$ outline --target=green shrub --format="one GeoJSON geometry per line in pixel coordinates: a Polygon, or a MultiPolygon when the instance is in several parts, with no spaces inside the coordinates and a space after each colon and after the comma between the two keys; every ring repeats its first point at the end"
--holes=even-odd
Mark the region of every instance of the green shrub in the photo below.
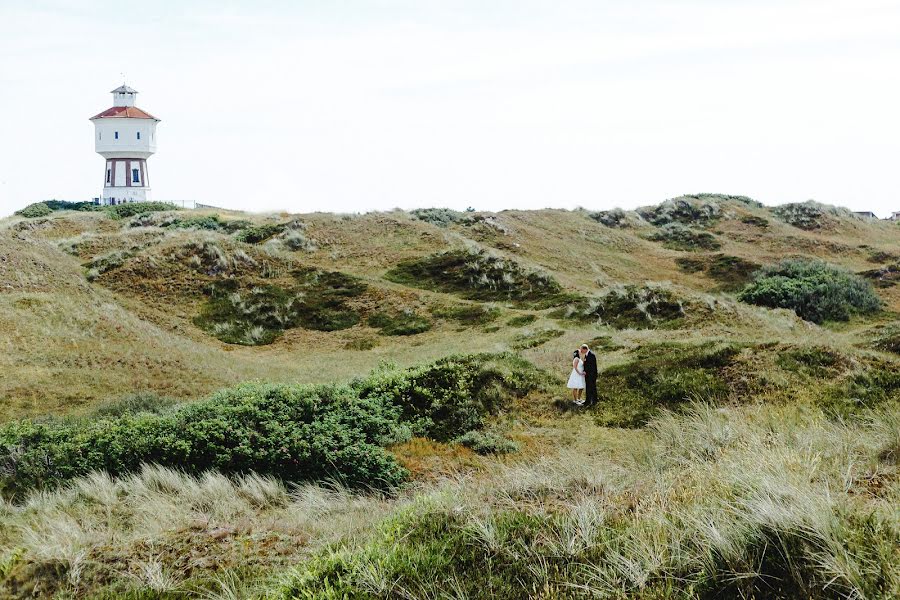
{"type": "Polygon", "coordinates": [[[765,218],[753,215],[748,215],[741,218],[741,222],[755,227],[762,228],[767,228],[770,222],[765,218]]]}
{"type": "Polygon", "coordinates": [[[600,373],[598,389],[598,421],[607,426],[634,427],[643,425],[662,408],[675,409],[691,401],[699,400],[714,402],[723,401],[729,393],[729,386],[725,377],[725,369],[731,365],[740,348],[736,345],[721,345],[709,343],[697,346],[678,344],[655,344],[642,346],[633,354],[628,362],[610,367],[600,373]]]}
{"type": "Polygon", "coordinates": [[[547,383],[547,376],[522,358],[511,354],[480,354],[448,357],[432,364],[403,371],[382,371],[352,384],[362,398],[387,397],[400,411],[402,422],[410,424],[414,435],[428,437],[439,441],[448,442],[469,431],[481,429],[488,416],[495,415],[508,406],[514,397],[522,397],[533,390],[543,388],[547,383]]]}
{"type": "Polygon", "coordinates": [[[162,397],[152,392],[142,392],[128,395],[119,399],[101,404],[93,411],[91,417],[118,417],[143,413],[159,414],[169,410],[176,405],[176,401],[170,398],[162,397]]]}
{"type": "Polygon", "coordinates": [[[718,250],[722,246],[715,236],[707,232],[697,230],[679,223],[670,223],[660,227],[656,232],[650,235],[648,239],[662,243],[664,247],[675,250],[687,251],[718,250]]]}
{"type": "Polygon", "coordinates": [[[218,393],[204,401],[188,404],[162,414],[139,413],[72,423],[46,424],[24,421],[11,423],[0,428],[0,491],[7,496],[32,488],[47,488],[98,469],[116,475],[137,471],[143,463],[176,467],[192,474],[214,469],[228,473],[258,472],[294,481],[334,478],[348,485],[389,488],[402,482],[406,471],[380,446],[400,439],[405,435],[397,421],[397,410],[379,398],[360,398],[347,387],[258,384],[245,384],[218,393]]]}
{"type": "Polygon", "coordinates": [[[428,319],[409,311],[402,311],[398,313],[377,312],[371,315],[368,320],[368,323],[371,327],[378,328],[383,335],[394,336],[405,336],[419,334],[431,329],[431,323],[428,319]]]}
{"type": "Polygon", "coordinates": [[[878,332],[872,341],[872,346],[878,350],[900,354],[900,322],[883,328],[878,332]]]}
{"type": "Polygon", "coordinates": [[[630,328],[657,328],[677,326],[685,314],[682,302],[669,290],[655,287],[642,287],[628,285],[610,289],[603,296],[581,299],[551,313],[552,317],[559,319],[568,319],[587,324],[597,322],[610,325],[619,329],[630,328]]]}
{"type": "Polygon", "coordinates": [[[53,211],[43,202],[31,204],[20,210],[15,212],[16,215],[28,218],[35,218],[49,216],[53,211]]]}
{"type": "Polygon", "coordinates": [[[453,224],[469,222],[470,217],[461,212],[446,208],[427,208],[411,210],[411,214],[417,219],[440,227],[447,227],[453,224]]]}
{"type": "Polygon", "coordinates": [[[455,250],[401,263],[386,273],[385,277],[390,281],[434,291],[458,294],[467,299],[485,301],[509,301],[536,306],[550,306],[561,303],[567,297],[558,283],[549,275],[525,269],[515,261],[488,254],[482,251],[455,250]]]}
{"type": "Polygon", "coordinates": [[[879,288],[889,288],[895,286],[900,280],[900,263],[889,265],[876,269],[869,270],[859,273],[859,275],[871,281],[873,285],[879,288]]]}
{"type": "Polygon", "coordinates": [[[655,206],[637,208],[637,213],[645,220],[654,225],[661,226],[678,223],[686,225],[703,225],[713,222],[721,217],[721,204],[723,200],[739,198],[735,197],[712,194],[699,194],[697,195],[687,195],[667,200],[655,206]]]}
{"type": "Polygon", "coordinates": [[[92,281],[102,274],[117,268],[123,265],[127,259],[134,255],[131,251],[117,250],[94,258],[83,265],[87,270],[87,280],[92,281]]]}
{"type": "Polygon", "coordinates": [[[590,213],[589,212],[588,217],[610,228],[619,228],[626,227],[630,224],[627,212],[620,208],[615,208],[610,210],[590,213]]]}
{"type": "Polygon", "coordinates": [[[163,202],[134,202],[110,206],[104,208],[112,218],[117,219],[127,218],[146,213],[180,210],[180,208],[172,204],[163,202]]]}
{"type": "Polygon", "coordinates": [[[246,345],[269,345],[286,330],[297,327],[322,331],[333,331],[350,328],[360,322],[358,311],[347,306],[346,300],[365,294],[366,286],[359,279],[337,272],[324,272],[311,269],[302,269],[294,272],[296,284],[286,289],[277,285],[262,285],[242,288],[234,279],[213,283],[207,289],[208,299],[193,323],[226,343],[246,345]]]}
{"type": "Polygon", "coordinates": [[[503,454],[517,452],[519,448],[517,443],[497,433],[490,431],[483,431],[475,430],[462,435],[454,440],[457,443],[470,449],[479,454],[485,455],[490,454],[503,454]]]}
{"type": "Polygon", "coordinates": [[[833,225],[837,222],[836,218],[857,218],[848,209],[822,204],[811,200],[803,203],[788,203],[773,208],[772,212],[777,218],[790,225],[805,230],[814,230],[828,227],[833,225]]]}
{"type": "Polygon", "coordinates": [[[525,314],[523,315],[519,315],[511,318],[507,321],[507,325],[514,327],[520,327],[529,325],[537,320],[537,316],[532,314],[525,314]]]}
{"type": "Polygon", "coordinates": [[[235,237],[239,241],[251,244],[258,244],[271,238],[285,230],[285,224],[266,224],[257,226],[251,226],[241,230],[235,237]]]}
{"type": "Polygon", "coordinates": [[[556,329],[542,329],[537,331],[520,334],[514,340],[512,346],[514,350],[522,350],[534,348],[542,345],[553,339],[561,336],[566,332],[556,329]]]}
{"type": "Polygon", "coordinates": [[[727,291],[735,291],[744,287],[761,265],[739,257],[719,254],[696,257],[679,257],[674,260],[680,269],[692,273],[702,273],[721,283],[720,289],[727,291]]]}
{"type": "Polygon", "coordinates": [[[82,212],[88,212],[102,210],[103,207],[90,201],[73,202],[58,200],[49,200],[44,202],[52,211],[72,210],[82,212]]]}
{"type": "Polygon", "coordinates": [[[881,303],[871,284],[863,279],[836,266],[818,260],[790,259],[760,271],[738,296],[740,300],[752,304],[774,308],[789,308],[803,319],[817,323],[828,321],[847,321],[851,315],[873,313],[880,309],[881,303]]]}
{"type": "Polygon", "coordinates": [[[430,312],[436,318],[447,320],[454,321],[462,325],[474,326],[485,325],[492,322],[497,319],[500,314],[500,310],[494,307],[477,304],[458,304],[460,305],[447,306],[445,305],[433,307],[430,312]]]}

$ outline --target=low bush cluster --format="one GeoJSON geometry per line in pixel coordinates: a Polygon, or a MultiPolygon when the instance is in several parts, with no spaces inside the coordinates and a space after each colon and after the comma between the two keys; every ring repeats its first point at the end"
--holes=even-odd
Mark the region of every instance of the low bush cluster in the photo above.
{"type": "Polygon", "coordinates": [[[446,208],[426,208],[412,210],[411,214],[417,219],[432,224],[439,227],[447,227],[453,224],[462,224],[467,223],[470,219],[469,215],[461,212],[446,208]]]}
{"type": "Polygon", "coordinates": [[[620,208],[616,208],[609,210],[589,213],[588,217],[610,228],[620,228],[628,226],[630,222],[627,212],[620,208]]]}
{"type": "Polygon", "coordinates": [[[90,260],[82,265],[87,269],[86,276],[89,281],[93,281],[102,274],[117,268],[123,265],[127,259],[133,256],[133,252],[124,250],[116,250],[90,260]]]}
{"type": "Polygon", "coordinates": [[[519,451],[519,447],[517,443],[495,432],[491,431],[474,430],[456,438],[455,442],[474,451],[479,454],[485,455],[492,454],[505,454],[519,451]]]}
{"type": "Polygon", "coordinates": [[[390,281],[434,291],[458,294],[467,299],[483,301],[510,301],[533,306],[551,306],[559,303],[566,298],[560,285],[549,275],[524,268],[515,261],[481,251],[455,250],[408,261],[399,264],[384,275],[390,281]]]}
{"type": "Polygon", "coordinates": [[[764,229],[768,227],[769,223],[768,219],[761,217],[753,215],[747,215],[740,219],[742,223],[756,227],[764,229]]]}
{"type": "Polygon", "coordinates": [[[385,371],[373,373],[370,377],[351,384],[362,398],[388,397],[401,412],[401,420],[411,426],[413,435],[449,442],[470,431],[482,429],[487,417],[498,413],[510,404],[512,398],[524,396],[534,390],[544,388],[549,382],[547,374],[539,370],[522,358],[512,354],[482,354],[449,357],[432,364],[403,371],[385,371]]]}
{"type": "Polygon", "coordinates": [[[637,212],[645,221],[658,226],[662,226],[677,223],[688,225],[703,225],[708,224],[720,218],[722,214],[721,207],[723,196],[711,194],[700,194],[696,195],[687,195],[667,200],[655,206],[637,208],[637,212]]]}
{"type": "Polygon", "coordinates": [[[876,332],[872,341],[872,346],[878,350],[900,354],[900,323],[896,323],[880,329],[876,332]]]}
{"type": "Polygon", "coordinates": [[[422,333],[431,329],[431,322],[426,318],[417,314],[412,311],[401,311],[396,313],[384,312],[377,312],[371,315],[368,319],[368,324],[372,327],[379,329],[381,334],[391,336],[407,336],[422,333]]]}
{"type": "Polygon", "coordinates": [[[117,219],[127,218],[146,213],[181,210],[179,206],[164,202],[133,202],[105,207],[105,209],[112,218],[117,219]]]}
{"type": "Polygon", "coordinates": [[[239,231],[235,237],[238,241],[251,244],[258,244],[267,240],[283,232],[286,228],[286,224],[265,224],[261,225],[248,227],[239,231]]]}
{"type": "Polygon", "coordinates": [[[686,251],[718,250],[722,245],[713,234],[695,229],[679,223],[669,223],[660,227],[657,231],[650,235],[648,239],[662,243],[664,247],[675,250],[686,251]]]}
{"type": "Polygon", "coordinates": [[[403,482],[407,473],[383,447],[409,439],[410,432],[447,442],[484,426],[485,419],[503,409],[512,399],[545,384],[546,375],[516,356],[495,354],[450,357],[429,365],[405,370],[380,371],[346,386],[247,383],[216,393],[207,400],[168,408],[151,399],[135,399],[89,419],[52,422],[17,421],[0,426],[0,493],[9,498],[32,488],[48,488],[98,469],[114,475],[136,472],[146,463],[175,467],[191,475],[208,471],[269,474],[290,481],[335,480],[345,485],[389,489],[403,482]]]}
{"type": "Polygon", "coordinates": [[[91,202],[73,202],[58,200],[48,200],[43,202],[33,203],[20,210],[15,212],[15,214],[23,217],[30,218],[42,217],[47,216],[56,211],[69,210],[83,212],[101,210],[102,207],[91,202]]]}
{"type": "Polygon", "coordinates": [[[739,257],[721,254],[693,257],[679,257],[674,260],[680,269],[690,273],[702,273],[720,283],[720,288],[724,291],[736,291],[742,289],[761,265],[739,257]]]}
{"type": "Polygon", "coordinates": [[[531,332],[526,332],[516,336],[513,341],[512,347],[516,350],[522,350],[534,348],[542,345],[558,337],[562,336],[565,332],[558,329],[547,328],[531,332]]]}
{"type": "Polygon", "coordinates": [[[660,328],[677,326],[685,314],[684,305],[672,292],[664,288],[626,285],[609,289],[604,295],[592,298],[582,298],[554,311],[551,316],[558,319],[569,319],[584,323],[597,323],[607,324],[620,329],[631,328],[660,328]]]}
{"type": "Polygon", "coordinates": [[[537,316],[533,314],[524,314],[515,316],[509,319],[506,324],[511,327],[521,327],[529,325],[537,320],[537,316]]]}
{"type": "Polygon", "coordinates": [[[763,269],[756,274],[753,280],[739,294],[739,299],[747,303],[774,308],[785,308],[793,310],[800,318],[817,323],[828,321],[847,321],[851,315],[872,313],[881,309],[881,301],[868,281],[839,267],[818,260],[790,259],[763,269]]]}
{"type": "Polygon", "coordinates": [[[481,304],[460,304],[450,306],[446,305],[436,306],[431,309],[431,314],[437,318],[456,322],[461,325],[474,326],[486,325],[492,322],[498,318],[500,314],[500,310],[498,308],[481,304]]]}
{"type": "Polygon", "coordinates": [[[358,312],[347,305],[347,300],[363,295],[367,289],[365,284],[356,278],[339,272],[327,272],[310,269],[301,269],[294,272],[295,284],[287,288],[272,284],[243,287],[233,279],[213,283],[207,288],[208,300],[194,321],[196,325],[227,343],[246,345],[262,345],[271,343],[287,329],[298,327],[322,331],[335,331],[352,327],[361,321],[358,312]]]}
{"type": "Polygon", "coordinates": [[[871,281],[873,285],[879,288],[889,288],[895,286],[900,280],[900,263],[887,265],[880,268],[869,270],[859,273],[863,277],[871,281]]]}
{"type": "Polygon", "coordinates": [[[633,353],[627,362],[610,367],[601,372],[598,394],[598,418],[605,426],[636,427],[644,424],[662,409],[673,409],[692,401],[720,402],[728,396],[729,388],[724,372],[741,349],[735,344],[707,344],[698,345],[676,344],[653,344],[642,346],[633,353]]]}
{"type": "Polygon", "coordinates": [[[810,200],[802,203],[790,203],[777,206],[772,209],[772,213],[780,220],[788,224],[803,230],[815,230],[829,227],[835,224],[837,218],[857,218],[848,209],[823,204],[810,200]]]}

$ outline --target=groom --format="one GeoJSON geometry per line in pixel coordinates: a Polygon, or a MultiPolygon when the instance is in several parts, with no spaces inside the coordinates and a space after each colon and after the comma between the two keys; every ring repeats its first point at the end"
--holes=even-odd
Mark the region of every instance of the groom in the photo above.
{"type": "Polygon", "coordinates": [[[583,344],[580,349],[580,354],[583,364],[585,379],[585,406],[591,406],[597,403],[597,383],[598,373],[596,356],[589,348],[587,344],[583,344]]]}

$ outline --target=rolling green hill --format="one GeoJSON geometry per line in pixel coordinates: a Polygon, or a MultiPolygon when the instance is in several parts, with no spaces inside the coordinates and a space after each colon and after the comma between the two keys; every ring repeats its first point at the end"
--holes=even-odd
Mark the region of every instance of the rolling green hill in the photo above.
{"type": "Polygon", "coordinates": [[[548,598],[613,597],[656,598],[891,598],[900,592],[900,229],[900,223],[859,219],[845,209],[809,203],[769,208],[742,196],[697,194],[630,211],[508,211],[489,213],[429,209],[360,215],[239,213],[134,205],[101,210],[55,206],[0,221],[0,434],[0,593],[3,597],[548,598]],[[574,409],[564,386],[573,349],[587,341],[599,354],[600,399],[593,409],[574,409]]]}

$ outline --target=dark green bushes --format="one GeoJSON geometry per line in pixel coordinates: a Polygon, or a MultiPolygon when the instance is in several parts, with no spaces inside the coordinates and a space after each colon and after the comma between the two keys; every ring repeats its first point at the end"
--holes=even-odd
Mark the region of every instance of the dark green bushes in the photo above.
{"type": "Polygon", "coordinates": [[[496,414],[509,405],[512,399],[544,386],[547,381],[545,374],[523,359],[511,354],[480,354],[445,358],[433,364],[404,371],[391,371],[376,373],[364,380],[353,383],[361,398],[387,397],[399,408],[402,422],[411,424],[413,434],[447,442],[470,431],[482,429],[486,417],[496,414]]]}
{"type": "Polygon", "coordinates": [[[49,216],[53,211],[43,202],[31,204],[20,210],[15,212],[16,215],[28,218],[35,218],[49,216]]]}
{"type": "Polygon", "coordinates": [[[512,399],[544,385],[547,376],[525,361],[512,355],[451,356],[435,363],[402,371],[379,371],[348,386],[319,386],[248,383],[224,390],[203,401],[168,408],[151,399],[135,399],[88,419],[39,423],[25,420],[0,426],[0,493],[8,497],[33,488],[48,488],[98,469],[115,475],[137,471],[143,463],[154,463],[196,473],[213,469],[228,473],[258,472],[293,481],[334,479],[353,486],[390,488],[404,481],[406,472],[383,447],[408,439],[410,431],[446,442],[483,427],[485,419],[507,407],[512,399]]]}
{"type": "Polygon", "coordinates": [[[368,323],[371,327],[378,328],[383,335],[396,336],[405,336],[419,334],[431,329],[431,322],[426,318],[411,312],[403,311],[398,313],[379,312],[371,315],[368,320],[368,323]]]}
{"type": "Polygon", "coordinates": [[[553,312],[552,317],[559,319],[570,319],[583,323],[600,322],[620,329],[629,328],[656,328],[676,326],[685,315],[682,303],[672,292],[662,288],[629,286],[609,290],[604,296],[581,299],[553,312]]]}
{"type": "Polygon", "coordinates": [[[56,211],[70,210],[83,212],[101,210],[100,206],[96,205],[92,202],[71,202],[59,200],[49,200],[42,202],[34,203],[14,213],[17,215],[28,218],[45,217],[56,211]]]}
{"type": "Polygon", "coordinates": [[[507,321],[507,325],[514,327],[520,327],[529,325],[537,320],[537,316],[532,314],[525,314],[523,315],[519,315],[511,318],[507,321]]]}
{"type": "Polygon", "coordinates": [[[513,349],[520,350],[534,348],[542,345],[553,339],[561,336],[566,332],[556,329],[542,329],[537,331],[521,334],[516,337],[513,342],[513,349]]]}
{"type": "Polygon", "coordinates": [[[490,454],[504,454],[518,451],[518,444],[511,440],[495,432],[489,431],[473,430],[456,438],[455,442],[470,449],[479,454],[485,455],[490,454]]]}
{"type": "Polygon", "coordinates": [[[851,212],[843,208],[822,204],[811,200],[803,203],[788,203],[773,208],[772,212],[780,220],[795,227],[805,230],[816,230],[832,226],[837,222],[837,218],[856,218],[851,212]]]}
{"type": "Polygon", "coordinates": [[[687,195],[667,200],[655,206],[637,208],[637,213],[645,220],[654,225],[661,226],[676,223],[687,225],[707,224],[721,218],[721,203],[724,199],[737,198],[713,194],[698,194],[696,195],[687,195]]]}
{"type": "Polygon", "coordinates": [[[285,224],[266,224],[262,225],[248,227],[242,230],[236,235],[235,239],[242,242],[252,244],[258,244],[271,238],[285,230],[285,224]]]}
{"type": "Polygon", "coordinates": [[[133,217],[139,214],[168,211],[180,210],[180,208],[172,204],[163,202],[133,202],[106,207],[105,209],[112,218],[117,219],[133,217]]]}
{"type": "Polygon", "coordinates": [[[870,283],[855,275],[836,266],[817,260],[789,259],[760,271],[738,296],[743,302],[774,308],[790,308],[803,319],[817,323],[828,321],[847,321],[851,315],[873,313],[880,309],[881,302],[870,283]]]}
{"type": "Polygon", "coordinates": [[[715,236],[707,232],[697,230],[679,223],[670,223],[660,227],[656,232],[650,235],[648,239],[662,243],[664,247],[675,250],[688,251],[717,250],[722,246],[715,236]]]}
{"type": "Polygon", "coordinates": [[[674,409],[692,400],[716,402],[725,399],[729,392],[729,387],[724,375],[724,370],[731,365],[740,348],[735,345],[706,344],[695,346],[676,344],[654,344],[643,346],[636,351],[628,362],[608,368],[600,374],[598,396],[598,419],[603,425],[626,427],[641,426],[662,408],[674,409]]]}
{"type": "Polygon", "coordinates": [[[508,301],[537,306],[550,306],[563,302],[566,296],[560,285],[549,275],[525,269],[515,261],[478,251],[455,250],[401,263],[386,273],[385,277],[390,281],[434,291],[458,294],[467,299],[483,301],[508,301]]]}
{"type": "Polygon", "coordinates": [[[475,326],[486,325],[497,319],[500,314],[499,309],[481,304],[460,304],[452,306],[438,306],[431,309],[431,314],[437,318],[456,322],[461,325],[475,326]]]}
{"type": "Polygon", "coordinates": [[[246,345],[262,345],[271,343],[287,329],[298,327],[322,331],[335,331],[351,327],[360,322],[359,312],[347,306],[347,300],[364,294],[367,286],[359,280],[339,272],[324,272],[311,269],[294,271],[296,284],[287,288],[276,285],[260,285],[242,289],[234,279],[213,283],[207,290],[209,298],[194,321],[196,325],[227,343],[246,345]]]}
{"type": "Polygon", "coordinates": [[[464,213],[445,208],[427,208],[425,209],[416,209],[411,211],[411,214],[417,219],[434,225],[440,227],[447,227],[453,224],[468,222],[471,218],[464,213]]]}
{"type": "Polygon", "coordinates": [[[192,474],[214,469],[229,473],[255,471],[297,481],[333,477],[351,485],[390,487],[401,483],[406,473],[380,446],[401,436],[393,406],[379,398],[359,398],[347,388],[246,384],[219,393],[207,400],[160,414],[128,414],[84,423],[51,425],[26,421],[9,424],[0,429],[0,489],[6,496],[34,487],[50,487],[97,469],[116,475],[136,471],[144,462],[176,467],[192,474]]]}
{"type": "Polygon", "coordinates": [[[753,274],[760,268],[760,264],[738,257],[719,254],[705,256],[693,257],[679,257],[674,260],[680,269],[692,273],[702,273],[721,283],[720,288],[725,291],[735,291],[741,289],[751,278],[753,274]]]}

